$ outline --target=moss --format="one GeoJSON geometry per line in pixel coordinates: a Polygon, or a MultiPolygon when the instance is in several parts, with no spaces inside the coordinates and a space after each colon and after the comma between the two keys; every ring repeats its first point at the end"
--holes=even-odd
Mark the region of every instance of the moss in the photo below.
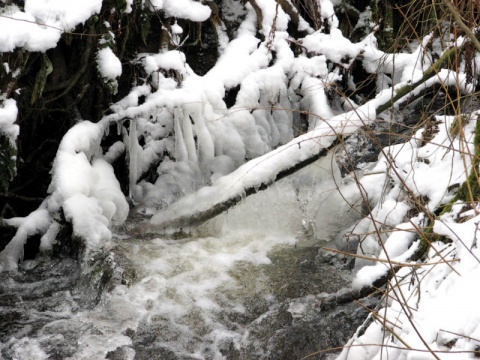
{"type": "MultiPolygon", "coordinates": [[[[467,204],[478,201],[480,198],[480,186],[478,170],[480,162],[480,119],[477,119],[474,141],[474,157],[472,163],[472,170],[466,181],[459,187],[457,192],[452,200],[437,212],[438,216],[451,212],[453,204],[459,201],[463,202],[467,204]]],[[[433,228],[430,226],[425,228],[420,236],[421,243],[415,254],[415,258],[419,259],[428,251],[430,243],[439,241],[445,243],[452,241],[448,238],[434,233],[433,228]]],[[[450,129],[450,133],[454,136],[459,134],[461,126],[464,126],[469,120],[462,117],[455,120],[450,129]]]]}
{"type": "Polygon", "coordinates": [[[472,170],[467,180],[460,188],[457,194],[465,201],[477,201],[480,197],[480,189],[478,169],[480,162],[480,119],[477,118],[475,130],[474,145],[474,157],[472,163],[472,170]],[[470,189],[471,193],[466,191],[467,186],[470,189]],[[473,196],[470,198],[469,196],[473,196]]]}
{"type": "Polygon", "coordinates": [[[433,233],[433,226],[427,226],[420,234],[420,243],[418,248],[410,259],[414,261],[422,259],[427,253],[430,248],[430,244],[436,242],[449,243],[452,241],[447,237],[443,236],[433,233]]]}
{"type": "MultiPolygon", "coordinates": [[[[461,201],[467,203],[472,203],[478,201],[480,198],[480,186],[478,170],[480,162],[480,119],[477,119],[475,130],[474,145],[474,155],[471,167],[471,171],[467,179],[459,188],[456,194],[452,200],[446,205],[444,207],[440,213],[440,215],[451,212],[452,208],[452,205],[458,201],[461,201]]],[[[456,125],[457,121],[455,121],[451,128],[451,132],[460,131],[455,129],[455,125],[458,129],[458,124],[456,125]]]]}
{"type": "Polygon", "coordinates": [[[468,117],[464,115],[459,115],[461,116],[456,116],[454,121],[450,128],[450,133],[453,138],[457,137],[460,133],[460,131],[464,126],[468,124],[469,120],[469,118],[468,117]]]}
{"type": "MultiPolygon", "coordinates": [[[[472,170],[466,181],[460,186],[456,194],[452,200],[437,212],[438,216],[448,213],[452,211],[452,207],[457,201],[461,201],[467,204],[476,201],[480,198],[480,186],[478,178],[478,167],[480,163],[480,119],[477,119],[474,141],[474,148],[475,154],[472,163],[472,170]]],[[[423,230],[420,236],[421,243],[413,258],[419,259],[427,253],[430,243],[439,241],[445,243],[452,242],[449,238],[434,233],[433,228],[430,226],[423,230]]],[[[463,125],[459,118],[453,123],[450,132],[454,135],[458,135],[460,126],[467,124],[462,117],[463,125]]]]}
{"type": "Polygon", "coordinates": [[[40,69],[37,73],[33,90],[31,100],[31,105],[35,104],[42,97],[45,86],[47,81],[47,77],[52,73],[53,69],[52,63],[46,53],[42,54],[42,64],[40,69]]]}

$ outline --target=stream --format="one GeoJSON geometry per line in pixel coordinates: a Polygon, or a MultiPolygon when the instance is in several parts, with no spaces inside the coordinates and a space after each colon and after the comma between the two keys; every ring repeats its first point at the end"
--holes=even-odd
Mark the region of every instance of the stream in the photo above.
{"type": "MultiPolygon", "coordinates": [[[[358,219],[361,206],[354,183],[343,182],[330,155],[265,190],[243,200],[241,204],[199,227],[195,233],[176,238],[159,235],[148,239],[132,237],[132,230],[136,227],[134,215],[123,227],[114,230],[114,237],[103,250],[79,262],[69,257],[41,258],[24,262],[17,273],[0,273],[0,359],[252,359],[300,359],[311,354],[310,359],[327,359],[335,353],[312,353],[344,344],[366,317],[368,311],[353,302],[326,311],[321,308],[322,298],[347,286],[351,278],[351,261],[325,252],[322,247],[335,241],[341,233],[358,219]],[[344,198],[352,200],[353,206],[345,202],[344,198]]],[[[375,306],[375,299],[364,299],[364,306],[375,306]]]]}

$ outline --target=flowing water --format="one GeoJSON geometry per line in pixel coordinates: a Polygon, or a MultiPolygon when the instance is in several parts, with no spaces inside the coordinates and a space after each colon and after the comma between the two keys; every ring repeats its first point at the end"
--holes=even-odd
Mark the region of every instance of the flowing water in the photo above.
{"type": "Polygon", "coordinates": [[[131,221],[118,230],[105,251],[87,260],[88,266],[70,259],[38,260],[25,263],[18,273],[0,273],[0,358],[12,359],[296,359],[325,347],[339,345],[349,337],[366,313],[351,303],[325,313],[320,308],[322,294],[334,292],[349,284],[350,273],[340,260],[326,255],[319,249],[360,216],[344,201],[337,188],[349,199],[355,199],[355,184],[341,184],[337,169],[332,170],[331,158],[326,158],[264,191],[245,199],[240,205],[201,226],[195,234],[178,239],[159,237],[151,239],[132,238],[129,231],[134,225],[131,221]]]}

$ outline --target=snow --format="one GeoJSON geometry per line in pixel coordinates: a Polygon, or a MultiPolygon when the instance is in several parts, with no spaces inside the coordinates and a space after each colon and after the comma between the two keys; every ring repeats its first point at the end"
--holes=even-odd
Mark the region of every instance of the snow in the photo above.
{"type": "MultiPolygon", "coordinates": [[[[148,74],[158,70],[160,68],[167,70],[174,70],[178,71],[182,74],[185,74],[189,71],[186,67],[186,59],[184,54],[179,51],[173,50],[168,52],[152,55],[148,55],[143,58],[145,69],[148,74]]],[[[138,56],[142,57],[142,53],[138,56]]]]}
{"type": "Polygon", "coordinates": [[[82,0],[82,2],[66,2],[62,0],[25,0],[25,13],[33,15],[33,16],[38,24],[54,24],[62,29],[67,30],[73,29],[77,25],[86,21],[92,15],[100,12],[102,4],[102,0],[82,0]]]}
{"type": "Polygon", "coordinates": [[[350,112],[346,115],[335,116],[327,126],[324,122],[314,130],[304,135],[298,137],[286,144],[262,156],[256,157],[233,172],[217,180],[212,186],[202,188],[197,192],[184,197],[164,211],[153,216],[150,223],[155,227],[161,227],[173,222],[180,217],[188,217],[211,208],[232,197],[241,196],[247,187],[258,188],[264,183],[268,183],[274,180],[279,173],[310,157],[325,148],[329,147],[335,138],[336,133],[347,133],[352,132],[359,126],[363,125],[364,121],[369,121],[369,115],[360,110],[350,112]]]}
{"type": "Polygon", "coordinates": [[[101,76],[107,79],[114,80],[122,74],[122,66],[120,61],[117,57],[113,52],[111,48],[107,47],[98,51],[97,56],[97,67],[101,76]]]}
{"type": "MultiPolygon", "coordinates": [[[[454,221],[461,207],[460,203],[453,207],[452,213],[447,213],[434,222],[433,232],[448,237],[452,244],[434,243],[425,262],[435,264],[418,267],[418,263],[408,261],[418,246],[418,229],[424,227],[425,215],[413,218],[409,222],[401,223],[409,206],[402,198],[400,188],[405,186],[417,197],[425,196],[427,200],[426,209],[433,211],[441,204],[447,203],[454,196],[446,190],[452,185],[466,180],[465,167],[470,168],[471,157],[464,154],[473,153],[473,138],[476,122],[472,121],[465,126],[464,137],[452,138],[450,129],[456,118],[452,116],[437,117],[438,131],[432,140],[421,147],[422,133],[408,143],[392,146],[384,150],[395,162],[393,167],[383,154],[371,172],[388,174],[396,186],[382,194],[385,198],[373,210],[374,219],[383,228],[392,229],[383,237],[384,246],[380,247],[377,241],[365,239],[362,253],[368,253],[371,258],[387,259],[387,255],[390,260],[411,265],[402,267],[390,282],[401,290],[391,294],[395,301],[387,302],[379,313],[384,315],[389,323],[403,323],[402,327],[395,332],[400,340],[415,349],[427,350],[421,340],[421,335],[434,351],[445,351],[447,342],[454,340],[452,351],[471,351],[476,343],[469,338],[476,329],[476,309],[472,302],[480,292],[473,279],[479,276],[479,255],[476,249],[477,226],[479,217],[473,212],[468,221],[461,223],[454,221]],[[412,321],[411,316],[405,309],[405,305],[416,311],[412,321]]],[[[381,358],[380,348],[375,346],[356,347],[362,344],[382,344],[404,347],[398,340],[382,336],[384,330],[375,321],[362,336],[353,336],[348,345],[356,346],[345,349],[339,359],[381,358]]],[[[358,272],[352,284],[359,288],[368,285],[385,274],[391,267],[382,261],[372,265],[372,261],[357,262],[358,272]]],[[[380,174],[375,177],[366,176],[361,181],[368,189],[369,196],[375,197],[375,192],[386,191],[378,188],[380,174]]],[[[384,356],[401,359],[415,351],[384,348],[384,356]]],[[[358,235],[376,230],[371,219],[351,232],[358,235]]],[[[444,353],[441,358],[469,358],[467,354],[453,354],[449,357],[444,353]]],[[[470,114],[469,118],[475,118],[476,114],[470,114]]]]}
{"type": "MultiPolygon", "coordinates": [[[[355,44],[341,34],[334,7],[341,1],[319,0],[319,8],[330,32],[314,31],[305,22],[299,25],[309,33],[301,42],[301,54],[294,54],[287,29],[290,18],[274,0],[256,0],[263,14],[261,31],[266,41],[257,38],[257,16],[252,6],[224,0],[222,6],[230,21],[239,13],[243,19],[230,42],[221,29],[220,58],[204,76],[197,75],[188,64],[179,39],[184,32],[176,19],[204,22],[211,16],[210,6],[195,0],[152,0],[147,3],[162,16],[176,18],[171,29],[177,49],[138,54],[135,64],[144,68],[146,75],[125,97],[110,107],[111,113],[96,123],[80,120],[62,139],[53,166],[49,195],[38,209],[25,217],[6,220],[18,231],[0,255],[0,271],[16,270],[29,236],[41,234],[41,252],[50,252],[60,227],[56,220],[61,211],[73,227],[73,233],[86,241],[88,251],[103,248],[112,239],[112,228],[125,223],[130,209],[111,164],[128,152],[130,198],[144,213],[152,216],[148,230],[176,230],[176,222],[208,210],[233,198],[244,198],[246,188],[258,189],[275,181],[279,174],[331,146],[338,136],[347,137],[365,125],[383,119],[376,111],[405,85],[418,82],[432,63],[434,53],[427,48],[433,33],[413,44],[410,53],[389,54],[378,49],[374,33],[355,44]],[[375,97],[358,105],[351,99],[341,99],[335,86],[346,79],[352,91],[356,85],[342,72],[360,58],[367,73],[377,73],[375,97]],[[123,140],[115,142],[104,154],[101,140],[111,125],[116,125],[123,140]],[[155,184],[141,179],[154,163],[159,163],[155,184]],[[308,117],[308,131],[296,137],[300,112],[308,117]],[[227,106],[224,100],[227,92],[238,87],[234,105],[227,106]]],[[[478,249],[479,209],[459,201],[445,214],[435,215],[438,209],[454,199],[453,187],[465,182],[473,164],[477,111],[453,116],[435,115],[436,131],[430,139],[422,128],[410,140],[383,148],[377,160],[344,180],[353,184],[341,187],[344,197],[371,210],[352,225],[335,220],[343,216],[339,193],[315,194],[316,203],[333,210],[329,213],[336,232],[339,226],[349,226],[342,234],[360,240],[352,285],[356,289],[371,285],[395,267],[399,267],[386,290],[390,293],[375,314],[386,323],[375,320],[352,337],[338,359],[431,358],[428,348],[442,352],[442,358],[468,358],[478,345],[480,318],[477,302],[480,291],[480,253],[478,249]],[[433,241],[425,260],[412,260],[425,230],[449,241],[433,241]],[[460,115],[467,120],[460,135],[451,130],[460,115]]],[[[216,282],[202,281],[195,283],[193,274],[168,280],[151,275],[128,292],[129,300],[113,294],[109,301],[144,303],[159,296],[159,292],[169,286],[185,300],[194,292],[203,311],[215,311],[218,307],[207,294],[213,289],[231,280],[227,272],[234,262],[247,261],[258,264],[269,262],[265,254],[276,243],[292,243],[292,239],[267,238],[265,247],[257,251],[242,243],[234,253],[208,253],[211,239],[189,243],[184,254],[164,252],[162,240],[155,240],[163,255],[148,266],[174,272],[172,261],[195,256],[201,269],[216,274],[216,282]]],[[[0,9],[0,52],[10,52],[17,48],[43,52],[56,46],[61,35],[99,12],[103,1],[26,0],[24,12],[13,4],[0,9]]],[[[244,201],[243,210],[235,209],[205,225],[205,229],[253,227],[272,232],[285,230],[273,211],[270,219],[259,221],[255,216],[276,207],[258,195],[260,204],[244,201]]],[[[472,94],[476,86],[467,82],[466,73],[443,69],[396,103],[396,107],[435,84],[453,86],[463,94],[472,94]]],[[[2,95],[0,102],[0,130],[14,144],[19,134],[17,102],[2,95]]],[[[302,225],[314,227],[316,237],[334,238],[334,230],[322,222],[326,215],[319,210],[306,219],[298,206],[289,213],[299,231],[302,225]]],[[[113,82],[122,74],[122,64],[110,47],[97,50],[97,67],[102,77],[113,82]]],[[[270,187],[280,205],[287,207],[298,203],[302,180],[296,179],[298,187],[270,187]]],[[[154,302],[165,314],[180,318],[185,310],[178,304],[154,302]]],[[[17,348],[20,358],[39,348],[33,341],[24,352],[17,348]]],[[[370,10],[362,13],[357,27],[367,22],[370,10]]],[[[323,184],[335,189],[334,180],[321,177],[323,184]]],[[[346,239],[335,238],[331,243],[340,248],[346,239]]],[[[127,0],[126,13],[132,12],[133,1],[127,0]]],[[[138,313],[124,315],[134,323],[138,313]]],[[[3,67],[8,74],[16,72],[5,63],[3,67]]],[[[292,306],[292,314],[304,311],[292,306]]]]}
{"type": "Polygon", "coordinates": [[[111,164],[116,160],[123,154],[125,150],[125,146],[123,142],[119,141],[117,141],[108,149],[107,153],[104,154],[104,157],[107,162],[111,164]]]}
{"type": "Polygon", "coordinates": [[[24,11],[20,11],[18,7],[14,5],[10,5],[0,10],[0,52],[11,52],[17,47],[22,47],[30,51],[45,51],[56,46],[63,32],[72,30],[77,25],[83,23],[94,14],[99,13],[102,5],[102,0],[87,0],[79,2],[68,2],[61,0],[25,0],[24,11]]]}
{"type": "Polygon", "coordinates": [[[46,26],[38,24],[35,17],[31,14],[20,11],[15,5],[1,10],[0,25],[0,52],[11,52],[17,47],[22,47],[30,51],[46,51],[47,49],[55,47],[61,36],[62,30],[56,27],[56,23],[46,26]]]}
{"type": "Polygon", "coordinates": [[[16,101],[12,99],[2,99],[0,96],[0,133],[6,136],[10,139],[12,145],[15,144],[17,138],[19,134],[19,126],[15,123],[18,113],[18,109],[16,105],[16,101]]]}
{"type": "MultiPolygon", "coordinates": [[[[479,275],[479,264],[477,247],[471,246],[476,236],[479,217],[477,216],[462,224],[455,223],[447,224],[441,221],[435,221],[434,231],[451,239],[453,244],[432,244],[436,249],[429,252],[430,262],[437,262],[441,260],[438,254],[442,253],[445,260],[460,260],[455,262],[419,267],[412,273],[412,268],[404,267],[397,274],[396,279],[400,279],[399,286],[408,305],[414,311],[413,322],[397,300],[389,303],[387,317],[389,322],[404,324],[396,333],[399,338],[414,349],[424,350],[425,346],[420,339],[421,335],[433,351],[447,351],[439,355],[443,359],[461,359],[472,358],[468,352],[473,351],[477,345],[480,320],[476,300],[480,293],[477,279],[479,275]],[[415,333],[414,324],[420,333],[415,333]],[[449,341],[452,345],[448,346],[449,341]]],[[[351,345],[374,344],[398,345],[396,341],[385,339],[381,335],[383,330],[376,323],[368,328],[364,335],[354,339],[351,345]]],[[[338,359],[349,358],[379,358],[380,348],[365,346],[344,351],[338,359]]],[[[383,354],[395,358],[404,358],[418,353],[405,349],[394,352],[386,347],[383,354]]],[[[423,357],[428,358],[433,357],[427,353],[423,357]]],[[[391,295],[401,301],[397,295],[391,295]]],[[[397,284],[395,279],[393,285],[397,284]]]]}
{"type": "Polygon", "coordinates": [[[7,224],[17,227],[18,229],[15,235],[0,254],[0,272],[2,271],[17,270],[18,262],[23,259],[23,248],[27,241],[28,237],[40,233],[45,233],[50,225],[51,219],[50,213],[44,208],[41,208],[31,213],[26,218],[15,218],[7,220],[7,224]]]}
{"type": "Polygon", "coordinates": [[[318,54],[322,54],[329,60],[339,64],[344,64],[347,68],[356,57],[359,51],[359,47],[355,45],[343,36],[340,30],[336,29],[331,29],[330,34],[326,34],[318,32],[307,36],[305,38],[302,45],[306,47],[310,51],[314,52],[318,54]]]}
{"type": "Polygon", "coordinates": [[[161,10],[169,17],[175,17],[182,18],[198,22],[202,22],[206,20],[210,17],[211,12],[210,8],[206,5],[204,5],[199,2],[191,0],[152,0],[148,2],[154,10],[161,10]]]}
{"type": "Polygon", "coordinates": [[[111,232],[109,228],[113,225],[120,225],[125,221],[129,210],[128,204],[120,189],[120,185],[113,172],[113,168],[101,155],[100,142],[105,130],[103,123],[95,124],[88,121],[84,121],[71,128],[64,137],[60,145],[53,167],[52,181],[49,188],[50,197],[46,200],[50,211],[55,212],[62,206],[67,220],[72,222],[74,233],[87,241],[87,246],[94,248],[102,246],[104,242],[111,238],[111,232]]]}
{"type": "Polygon", "coordinates": [[[133,1],[135,0],[127,0],[125,1],[126,3],[126,7],[125,12],[127,13],[131,13],[132,9],[133,1]]]}
{"type": "MultiPolygon", "coordinates": [[[[107,160],[112,160],[114,153],[123,152],[123,147],[117,144],[111,148],[104,159],[100,145],[105,128],[109,124],[101,123],[95,124],[88,121],[82,121],[70,129],[62,140],[54,162],[52,173],[52,181],[49,188],[50,196],[46,198],[41,207],[24,218],[15,218],[7,221],[18,229],[15,236],[0,254],[0,271],[15,270],[23,256],[23,247],[29,236],[36,234],[42,234],[40,249],[45,252],[50,251],[59,227],[58,223],[52,219],[52,215],[63,209],[66,220],[72,222],[74,234],[85,240],[88,254],[90,250],[102,247],[112,237],[111,227],[122,224],[128,216],[129,206],[111,166],[107,160]]],[[[7,104],[16,110],[15,102],[7,99],[7,104]]]]}
{"type": "Polygon", "coordinates": [[[276,35],[278,36],[278,32],[286,31],[288,25],[289,17],[283,10],[280,5],[273,1],[261,1],[257,3],[258,6],[261,10],[263,18],[262,21],[262,31],[265,36],[268,37],[272,34],[272,27],[275,26],[276,35]]]}

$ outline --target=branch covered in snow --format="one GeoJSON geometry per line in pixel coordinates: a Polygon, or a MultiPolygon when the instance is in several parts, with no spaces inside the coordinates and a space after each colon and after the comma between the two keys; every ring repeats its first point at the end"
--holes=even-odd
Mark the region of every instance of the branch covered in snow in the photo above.
{"type": "MultiPolygon", "coordinates": [[[[443,70],[443,66],[451,60],[455,54],[456,49],[450,49],[424,72],[422,78],[413,84],[407,83],[399,83],[392,89],[386,89],[364,105],[343,114],[338,115],[321,123],[317,128],[266,154],[249,162],[230,174],[223,177],[210,187],[204,188],[183,198],[164,211],[157,213],[150,221],[153,226],[151,230],[155,231],[197,225],[217,215],[235,205],[244,197],[265,189],[268,185],[285,177],[316,161],[319,157],[324,156],[337,142],[333,140],[337,137],[348,136],[361,127],[373,122],[381,112],[420,94],[419,89],[424,90],[436,84],[449,85],[465,84],[465,78],[459,80],[454,72],[443,70]]],[[[468,87],[463,91],[468,92],[468,87]]]]}

